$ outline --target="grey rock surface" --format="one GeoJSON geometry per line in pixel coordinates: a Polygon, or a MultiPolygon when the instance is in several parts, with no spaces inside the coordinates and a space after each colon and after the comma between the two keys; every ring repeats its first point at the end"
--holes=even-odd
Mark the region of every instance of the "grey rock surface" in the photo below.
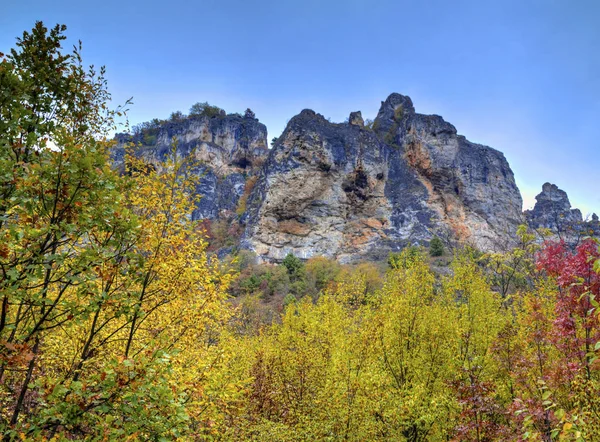
{"type": "MultiPolygon", "coordinates": [[[[254,118],[243,117],[235,114],[212,117],[191,117],[175,122],[167,122],[161,126],[155,145],[147,146],[142,145],[135,148],[134,153],[152,164],[159,166],[164,160],[171,149],[173,139],[177,140],[177,154],[183,156],[193,156],[199,166],[193,170],[201,177],[197,190],[201,198],[193,215],[193,219],[214,219],[222,216],[227,217],[235,214],[239,200],[243,193],[247,178],[257,171],[268,155],[267,132],[266,126],[254,118]]],[[[118,143],[112,154],[117,163],[123,161],[125,143],[139,141],[132,135],[120,134],[116,137],[118,143]]]]}
{"type": "Polygon", "coordinates": [[[409,97],[393,93],[382,104],[372,131],[357,123],[357,116],[354,112],[346,125],[333,123],[311,110],[305,110],[291,120],[264,164],[249,202],[243,246],[253,250],[266,261],[279,261],[289,253],[305,258],[320,255],[330,256],[345,262],[368,258],[381,258],[407,244],[426,243],[434,234],[467,242],[483,249],[491,249],[514,238],[517,227],[523,221],[522,200],[511,170],[502,153],[488,147],[472,143],[456,133],[456,129],[440,117],[417,114],[409,97]]]}
{"type": "MultiPolygon", "coordinates": [[[[211,118],[197,116],[163,124],[158,132],[155,145],[138,147],[135,154],[160,167],[175,137],[178,155],[193,155],[200,164],[194,171],[202,177],[197,190],[202,197],[193,215],[194,219],[221,219],[243,230],[240,246],[255,251],[262,261],[279,262],[290,252],[304,259],[321,255],[348,262],[370,259],[384,259],[388,253],[410,244],[427,244],[435,234],[447,242],[464,242],[485,250],[504,249],[514,241],[517,227],[525,221],[521,196],[506,158],[497,150],[469,141],[440,116],[418,114],[409,97],[392,93],[382,104],[375,121],[366,127],[360,111],[351,113],[347,123],[333,123],[312,110],[305,110],[291,119],[271,150],[267,149],[267,128],[251,115],[221,115],[211,118]]],[[[548,183],[539,197],[535,208],[526,214],[531,226],[551,226],[551,213],[558,210],[564,218],[580,220],[581,214],[571,208],[565,193],[548,183]]],[[[136,141],[133,136],[119,135],[113,155],[117,163],[123,162],[123,146],[126,141],[136,141]]]]}
{"type": "Polygon", "coordinates": [[[547,182],[543,185],[541,193],[536,196],[536,203],[533,209],[525,212],[529,226],[535,229],[540,228],[547,228],[559,232],[583,222],[583,217],[581,213],[578,209],[571,209],[571,204],[566,192],[560,189],[555,185],[547,182]]]}
{"type": "Polygon", "coordinates": [[[596,214],[592,214],[589,219],[585,219],[579,209],[573,209],[566,192],[560,189],[556,185],[549,183],[545,183],[542,188],[542,192],[536,196],[536,203],[533,209],[525,211],[525,214],[529,227],[535,230],[542,229],[549,229],[554,239],[560,239],[565,241],[571,245],[577,245],[581,239],[590,236],[600,236],[600,223],[596,214]]]}

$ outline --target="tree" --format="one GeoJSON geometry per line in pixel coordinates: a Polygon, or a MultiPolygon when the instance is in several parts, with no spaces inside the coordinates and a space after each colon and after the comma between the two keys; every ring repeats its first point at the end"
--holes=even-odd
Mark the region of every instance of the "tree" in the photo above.
{"type": "Polygon", "coordinates": [[[254,112],[249,108],[247,108],[244,114],[244,118],[251,119],[256,119],[256,116],[254,112]]]}
{"type": "Polygon", "coordinates": [[[288,273],[291,277],[295,277],[300,276],[304,269],[304,265],[302,261],[297,257],[291,253],[288,253],[282,262],[282,265],[287,269],[288,273]]]}
{"type": "Polygon", "coordinates": [[[210,105],[208,102],[197,102],[190,107],[189,114],[192,117],[200,117],[204,116],[210,118],[212,118],[225,115],[225,111],[219,107],[210,105]]]}
{"type": "Polygon", "coordinates": [[[212,400],[203,396],[201,386],[210,371],[198,362],[213,358],[217,367],[220,356],[210,344],[226,314],[222,302],[229,279],[206,255],[204,233],[189,216],[194,207],[195,177],[183,160],[171,159],[159,168],[149,167],[133,157],[128,158],[129,173],[119,176],[108,161],[111,143],[105,139],[119,111],[107,111],[109,98],[103,73],[83,68],[78,48],[71,54],[61,53],[64,27],[46,28],[39,21],[31,33],[25,32],[10,56],[2,60],[0,71],[1,122],[0,151],[2,190],[0,196],[0,380],[0,429],[6,438],[67,439],[102,436],[107,439],[178,437],[189,431],[204,431],[202,412],[212,400]]]}
{"type": "Polygon", "coordinates": [[[484,265],[488,278],[492,285],[501,295],[504,298],[517,289],[526,289],[530,290],[534,288],[536,276],[535,259],[535,254],[539,250],[539,246],[535,240],[535,235],[528,232],[527,225],[520,225],[517,231],[518,244],[509,249],[505,249],[504,252],[486,253],[479,260],[484,265]]]}
{"type": "Polygon", "coordinates": [[[169,120],[174,122],[178,122],[183,120],[187,117],[180,111],[175,111],[170,114],[169,120]]]}
{"type": "Polygon", "coordinates": [[[0,424],[5,430],[18,424],[21,413],[33,406],[30,389],[38,370],[45,336],[77,316],[89,314],[85,302],[74,305],[72,296],[79,296],[83,301],[93,290],[93,269],[111,259],[119,241],[129,237],[134,221],[118,209],[123,185],[106,161],[108,144],[101,137],[114,127],[114,118],[120,111],[106,111],[107,93],[103,67],[98,72],[91,68],[86,71],[81,62],[81,45],[70,54],[60,52],[66,26],[57,26],[49,30],[39,21],[31,32],[24,32],[9,56],[2,60],[0,71],[1,91],[0,154],[2,190],[0,196],[0,225],[3,245],[0,254],[0,291],[3,295],[0,317],[0,375],[6,392],[0,424]]]}
{"type": "Polygon", "coordinates": [[[404,265],[389,270],[381,293],[375,318],[372,322],[375,329],[372,333],[377,342],[375,352],[378,361],[380,377],[378,381],[377,390],[380,403],[378,407],[379,425],[391,439],[415,441],[436,440],[434,436],[448,431],[449,419],[448,410],[452,408],[451,391],[446,387],[451,378],[455,354],[457,313],[453,303],[445,303],[443,297],[437,300],[434,291],[435,278],[422,255],[414,253],[415,249],[407,248],[395,256],[396,261],[404,265]]]}
{"type": "Polygon", "coordinates": [[[444,248],[442,240],[438,237],[434,236],[430,242],[430,246],[429,251],[430,256],[435,257],[442,256],[444,253],[444,248]]]}
{"type": "Polygon", "coordinates": [[[392,269],[408,268],[415,264],[424,261],[424,256],[423,251],[420,247],[416,246],[406,246],[402,251],[398,253],[394,252],[390,252],[387,262],[389,267],[392,269]]]}

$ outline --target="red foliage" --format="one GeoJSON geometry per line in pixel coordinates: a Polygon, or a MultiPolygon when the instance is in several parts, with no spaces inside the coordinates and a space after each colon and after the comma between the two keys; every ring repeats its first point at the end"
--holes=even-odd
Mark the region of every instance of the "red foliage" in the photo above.
{"type": "Polygon", "coordinates": [[[458,423],[454,430],[455,434],[452,440],[457,441],[486,441],[509,440],[508,412],[496,399],[496,389],[493,383],[484,381],[479,378],[476,369],[464,369],[464,378],[450,383],[456,393],[461,409],[458,423]]]}
{"type": "Polygon", "coordinates": [[[585,367],[589,371],[589,359],[588,355],[596,342],[600,341],[600,329],[599,318],[596,309],[597,301],[600,296],[600,275],[593,270],[594,262],[600,258],[600,254],[596,242],[590,239],[580,244],[574,253],[569,251],[563,242],[547,244],[538,256],[537,267],[556,279],[559,290],[558,296],[556,300],[554,330],[552,338],[555,345],[563,354],[565,358],[560,365],[560,371],[567,376],[585,367]]]}

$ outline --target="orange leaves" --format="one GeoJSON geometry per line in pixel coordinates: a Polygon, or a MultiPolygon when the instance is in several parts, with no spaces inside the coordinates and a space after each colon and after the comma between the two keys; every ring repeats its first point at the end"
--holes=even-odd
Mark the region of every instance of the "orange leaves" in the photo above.
{"type": "Polygon", "coordinates": [[[26,366],[34,357],[34,354],[30,346],[26,343],[22,344],[13,343],[2,340],[0,343],[0,360],[7,364],[7,366],[13,368],[26,366]]]}
{"type": "Polygon", "coordinates": [[[10,252],[8,246],[5,244],[0,244],[0,257],[3,258],[8,258],[10,252]]]}

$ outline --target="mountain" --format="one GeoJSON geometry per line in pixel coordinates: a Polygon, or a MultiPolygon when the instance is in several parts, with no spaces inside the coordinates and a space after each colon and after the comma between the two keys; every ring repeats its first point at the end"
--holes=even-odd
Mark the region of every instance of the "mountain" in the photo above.
{"type": "MultiPolygon", "coordinates": [[[[365,259],[382,259],[391,251],[416,243],[427,244],[435,235],[447,242],[465,242],[486,251],[501,248],[514,241],[516,229],[526,219],[522,211],[522,199],[511,169],[503,154],[495,149],[469,141],[440,116],[417,114],[410,97],[393,93],[382,103],[375,121],[366,125],[360,112],[352,112],[346,123],[333,123],[320,114],[308,109],[293,117],[271,149],[267,148],[267,129],[251,113],[189,117],[160,123],[153,137],[145,137],[143,131],[135,135],[119,134],[114,154],[117,163],[122,162],[124,142],[137,143],[136,154],[152,164],[159,165],[169,150],[173,138],[178,140],[178,155],[192,155],[201,163],[193,171],[201,175],[198,191],[203,197],[192,217],[205,220],[207,226],[220,225],[228,244],[252,250],[264,261],[279,262],[289,253],[304,258],[322,255],[349,262],[365,259]]],[[[543,203],[535,214],[527,216],[533,226],[547,206],[543,203]]]]}

